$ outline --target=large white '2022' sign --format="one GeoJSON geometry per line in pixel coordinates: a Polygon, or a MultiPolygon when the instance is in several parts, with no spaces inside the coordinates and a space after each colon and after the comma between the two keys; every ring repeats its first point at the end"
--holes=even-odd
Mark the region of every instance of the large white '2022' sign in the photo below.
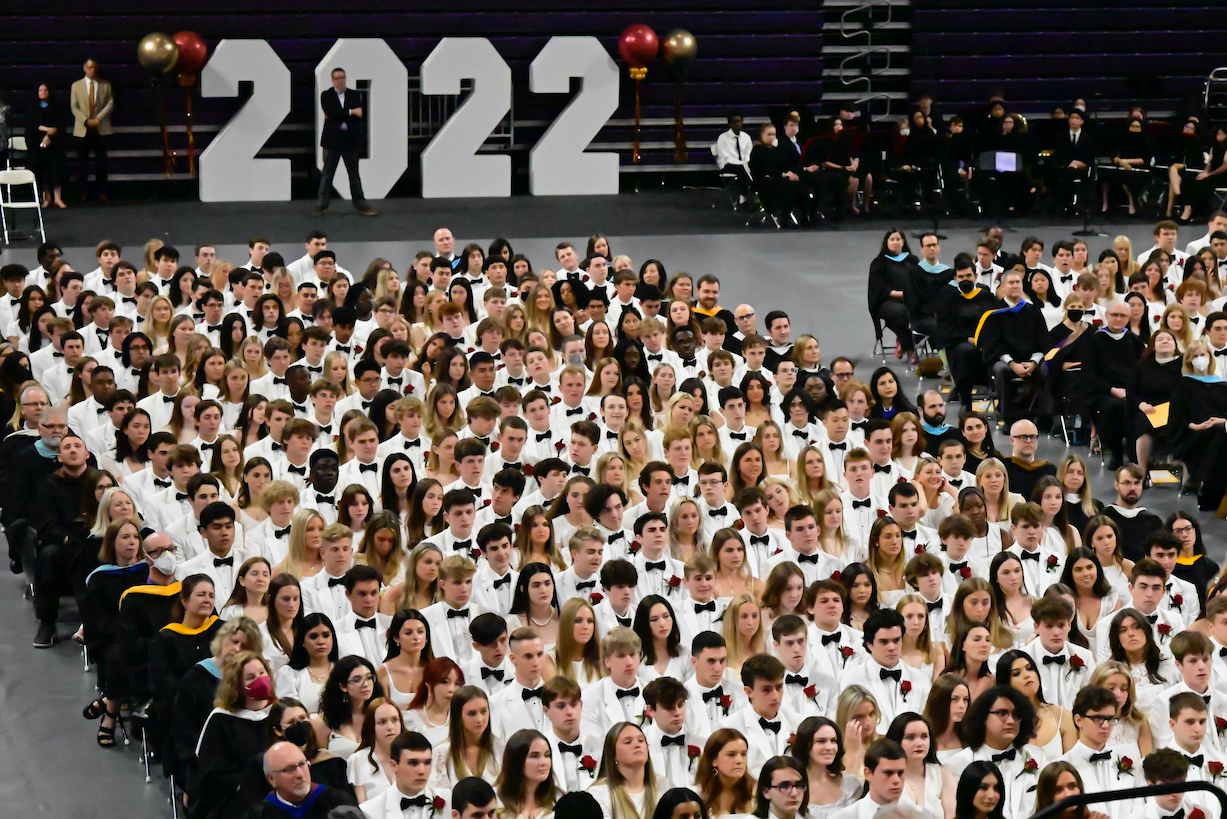
{"type": "MultiPolygon", "coordinates": [[[[473,91],[421,152],[422,197],[508,197],[511,192],[511,156],[477,154],[481,145],[510,109],[513,89],[510,68],[486,38],[443,38],[421,66],[421,90],[424,95],[459,95],[461,80],[471,80],[473,91]]],[[[290,72],[265,40],[222,40],[200,75],[203,97],[237,97],[241,81],[254,83],[254,95],[214,138],[200,157],[200,196],[202,201],[257,201],[290,200],[290,160],[255,157],[290,111],[290,72]]],[[[572,77],[582,78],[581,90],[530,151],[530,190],[533,195],[610,195],[618,192],[618,154],[584,150],[618,107],[618,75],[617,66],[595,37],[553,37],[530,65],[530,92],[544,94],[568,94],[572,77]]],[[[384,198],[408,167],[408,72],[382,39],[339,39],[316,68],[315,151],[317,168],[324,161],[317,140],[324,124],[317,98],[329,86],[332,68],[345,67],[350,88],[364,80],[370,82],[366,110],[370,157],[359,161],[364,192],[369,199],[384,198]]],[[[349,198],[349,181],[341,165],[333,183],[341,196],[349,198]]]]}

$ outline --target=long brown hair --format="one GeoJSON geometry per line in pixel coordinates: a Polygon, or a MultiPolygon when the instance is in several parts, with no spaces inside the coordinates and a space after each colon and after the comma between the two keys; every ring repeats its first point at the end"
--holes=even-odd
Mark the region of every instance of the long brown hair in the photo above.
{"type": "MultiPolygon", "coordinates": [[[[749,744],[740,731],[729,728],[720,728],[713,733],[707,741],[697,766],[696,783],[704,804],[713,809],[726,794],[725,788],[714,766],[717,756],[724,747],[737,740],[749,744]]],[[[755,793],[755,780],[750,774],[748,769],[729,791],[733,797],[729,812],[733,814],[750,812],[753,808],[755,793]]]]}
{"type": "Polygon", "coordinates": [[[495,751],[491,723],[488,716],[487,726],[478,741],[477,771],[469,771],[464,759],[467,746],[463,724],[463,708],[470,702],[477,699],[486,700],[488,709],[488,694],[482,689],[473,685],[464,685],[457,690],[450,705],[449,720],[449,748],[448,759],[459,780],[464,775],[479,776],[495,757],[495,751]]]}

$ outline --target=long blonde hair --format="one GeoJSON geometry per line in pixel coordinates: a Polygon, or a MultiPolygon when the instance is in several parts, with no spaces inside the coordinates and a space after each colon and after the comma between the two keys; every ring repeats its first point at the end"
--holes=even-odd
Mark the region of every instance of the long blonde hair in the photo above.
{"type": "Polygon", "coordinates": [[[1129,724],[1140,727],[1147,719],[1138,706],[1135,682],[1132,676],[1130,668],[1124,662],[1113,660],[1105,660],[1097,665],[1090,678],[1089,685],[1095,686],[1106,687],[1107,680],[1114,675],[1119,675],[1124,678],[1127,689],[1126,703],[1118,708],[1118,717],[1129,724]]]}
{"type": "Polygon", "coordinates": [[[559,620],[560,626],[554,654],[555,658],[556,675],[578,683],[573,663],[581,660],[590,680],[600,679],[604,674],[605,668],[601,661],[599,637],[594,628],[592,638],[581,648],[576,642],[574,636],[574,621],[581,609],[587,609],[595,625],[596,619],[592,603],[580,597],[572,597],[562,607],[559,620]]]}
{"type": "Polygon", "coordinates": [[[319,519],[322,525],[327,526],[321,515],[313,509],[297,509],[291,519],[291,528],[287,553],[281,565],[281,571],[301,579],[303,567],[307,557],[306,530],[313,519],[319,519]]]}
{"type": "Polygon", "coordinates": [[[620,722],[613,725],[604,738],[603,751],[597,778],[593,785],[605,785],[608,789],[610,804],[610,819],[647,819],[654,814],[659,795],[657,791],[656,775],[653,770],[650,755],[645,762],[644,773],[644,806],[642,812],[636,809],[626,792],[625,787],[626,780],[616,764],[616,748],[619,735],[626,729],[633,729],[642,732],[641,727],[629,722],[620,722]]]}
{"type": "Polygon", "coordinates": [[[1003,463],[1000,459],[994,457],[984,459],[976,469],[976,485],[985,497],[986,511],[989,523],[1009,521],[1014,504],[1010,496],[1009,476],[1003,463]],[[991,469],[995,469],[1001,472],[1003,479],[1003,484],[1001,494],[995,504],[988,502],[987,493],[982,484],[982,476],[991,469]]]}
{"type": "Polygon", "coordinates": [[[822,457],[820,450],[810,444],[800,449],[795,463],[796,475],[796,492],[804,503],[814,506],[817,512],[816,502],[819,495],[834,486],[833,482],[827,477],[825,461],[822,457]],[[806,458],[811,453],[817,454],[818,462],[823,468],[823,475],[819,478],[821,485],[817,491],[811,492],[809,488],[809,479],[806,473],[806,458]]]}
{"type": "Polygon", "coordinates": [[[761,613],[761,608],[750,594],[740,594],[731,601],[726,610],[723,621],[722,633],[727,645],[729,667],[739,670],[746,659],[754,655],[764,653],[766,649],[765,633],[761,613]],[[748,604],[760,610],[758,630],[750,638],[748,647],[744,652],[741,645],[742,641],[737,625],[741,608],[748,604]]]}
{"type": "Polygon", "coordinates": [[[835,721],[838,731],[842,733],[843,729],[837,726],[846,726],[861,706],[867,702],[871,704],[877,717],[873,736],[863,739],[866,748],[872,741],[882,737],[877,728],[881,719],[882,711],[872,694],[865,688],[859,685],[849,685],[840,692],[837,702],[835,721]]]}
{"type": "Polygon", "coordinates": [[[854,554],[855,547],[846,537],[842,523],[834,532],[828,532],[823,523],[827,508],[832,501],[838,501],[841,505],[842,512],[842,497],[839,489],[833,485],[816,494],[811,503],[817,521],[819,525],[819,546],[826,552],[840,559],[846,563],[860,561],[860,555],[854,554]],[[829,535],[839,547],[839,553],[831,552],[823,542],[829,535]]]}
{"type": "Polygon", "coordinates": [[[902,596],[895,605],[895,611],[902,615],[904,607],[914,603],[925,607],[925,626],[917,638],[916,647],[925,656],[927,663],[935,663],[943,654],[942,646],[934,644],[931,638],[931,631],[929,627],[928,602],[920,595],[916,593],[910,593],[902,596]]]}

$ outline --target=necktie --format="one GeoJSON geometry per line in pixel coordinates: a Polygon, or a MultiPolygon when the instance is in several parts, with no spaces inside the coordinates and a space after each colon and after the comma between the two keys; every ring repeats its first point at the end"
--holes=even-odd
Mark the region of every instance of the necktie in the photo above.
{"type": "Polygon", "coordinates": [[[358,468],[360,473],[369,472],[374,473],[378,471],[378,464],[374,463],[368,464],[363,464],[359,463],[358,468]]]}
{"type": "Polygon", "coordinates": [[[722,686],[718,685],[709,691],[705,692],[701,695],[704,703],[708,703],[714,700],[719,700],[724,694],[722,686]]]}
{"type": "Polygon", "coordinates": [[[455,618],[469,618],[469,608],[464,609],[456,610],[447,610],[447,617],[448,620],[455,618]]]}
{"type": "Polygon", "coordinates": [[[1088,761],[1092,764],[1103,761],[1109,761],[1111,758],[1111,753],[1107,751],[1096,753],[1091,754],[1088,761]]]}
{"type": "Polygon", "coordinates": [[[644,564],[647,571],[661,571],[663,572],[666,566],[666,562],[664,560],[656,562],[649,561],[644,564]]]}
{"type": "Polygon", "coordinates": [[[781,727],[781,721],[770,721],[764,718],[760,717],[758,721],[762,729],[767,732],[778,733],[781,727]]]}
{"type": "Polygon", "coordinates": [[[334,578],[330,577],[327,581],[328,588],[331,589],[337,586],[344,584],[344,577],[334,578]]]}
{"type": "Polygon", "coordinates": [[[225,558],[214,558],[213,565],[216,567],[226,566],[233,567],[234,561],[233,555],[225,558]]]}
{"type": "Polygon", "coordinates": [[[1003,761],[1012,761],[1016,759],[1017,752],[1013,747],[1007,750],[991,756],[991,761],[995,763],[999,763],[1003,761]]]}
{"type": "Polygon", "coordinates": [[[590,580],[588,581],[577,582],[576,587],[577,591],[581,591],[585,589],[595,589],[596,584],[596,580],[590,580]]]}
{"type": "Polygon", "coordinates": [[[747,433],[743,432],[728,432],[730,439],[742,441],[747,441],[747,433]]]}
{"type": "Polygon", "coordinates": [[[792,674],[786,674],[785,679],[785,685],[798,685],[804,687],[808,685],[809,683],[808,677],[804,675],[792,674]]]}
{"type": "Polygon", "coordinates": [[[734,135],[734,140],[738,158],[743,159],[742,152],[740,146],[740,133],[734,135]]]}
{"type": "Polygon", "coordinates": [[[355,622],[355,629],[368,628],[374,630],[376,629],[376,618],[373,617],[367,620],[357,618],[355,622]]]}
{"type": "Polygon", "coordinates": [[[500,681],[504,680],[504,671],[501,669],[493,669],[485,667],[480,668],[481,678],[484,680],[492,677],[500,681]]]}
{"type": "Polygon", "coordinates": [[[535,441],[540,442],[545,440],[549,440],[552,436],[552,432],[547,430],[546,432],[537,434],[535,436],[535,441]]]}
{"type": "Polygon", "coordinates": [[[852,505],[853,509],[865,508],[866,510],[872,506],[872,498],[867,498],[863,500],[853,500],[852,505]]]}
{"type": "Polygon", "coordinates": [[[670,737],[668,736],[662,736],[661,743],[662,748],[672,745],[680,748],[685,747],[685,734],[670,737]]]}
{"type": "Polygon", "coordinates": [[[716,604],[714,600],[703,603],[694,603],[694,610],[696,614],[705,611],[713,613],[715,612],[716,604]]]}
{"type": "Polygon", "coordinates": [[[88,80],[89,92],[89,119],[93,119],[96,111],[96,83],[92,80],[88,80]]]}
{"type": "Polygon", "coordinates": [[[826,646],[832,643],[840,644],[842,632],[836,632],[832,634],[821,635],[820,639],[823,646],[826,646]]]}
{"type": "Polygon", "coordinates": [[[1019,556],[1024,560],[1030,560],[1035,562],[1039,562],[1039,553],[1021,549],[1019,556]]]}
{"type": "Polygon", "coordinates": [[[411,807],[418,807],[425,808],[427,804],[427,799],[424,793],[419,795],[419,796],[411,798],[402,797],[400,801],[401,810],[403,811],[408,809],[411,807]]]}
{"type": "Polygon", "coordinates": [[[1042,660],[1042,664],[1046,666],[1052,664],[1064,666],[1066,662],[1066,657],[1063,655],[1045,655],[1042,660]]]}
{"type": "Polygon", "coordinates": [[[570,753],[578,757],[581,756],[583,751],[582,744],[568,744],[560,740],[558,743],[559,753],[570,753]]]}
{"type": "Polygon", "coordinates": [[[891,472],[891,465],[889,464],[885,465],[873,464],[873,470],[874,474],[885,474],[889,475],[891,472]]]}
{"type": "Polygon", "coordinates": [[[511,579],[510,573],[501,578],[493,581],[493,587],[497,589],[503,586],[509,586],[511,579]]]}
{"type": "Polygon", "coordinates": [[[890,679],[891,679],[897,683],[901,681],[901,669],[893,669],[893,670],[882,668],[884,669],[880,669],[880,679],[884,681],[890,679]]]}
{"type": "Polygon", "coordinates": [[[828,443],[828,449],[831,451],[846,451],[847,447],[846,442],[840,443],[835,443],[831,442],[833,443],[828,443]]]}
{"type": "Polygon", "coordinates": [[[535,698],[540,699],[542,692],[542,687],[532,689],[525,688],[522,692],[522,699],[525,701],[535,698]]]}

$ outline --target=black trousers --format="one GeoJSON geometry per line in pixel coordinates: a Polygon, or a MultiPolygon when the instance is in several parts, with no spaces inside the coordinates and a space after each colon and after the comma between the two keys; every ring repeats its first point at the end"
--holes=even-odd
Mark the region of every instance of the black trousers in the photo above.
{"type": "Polygon", "coordinates": [[[947,358],[959,400],[964,412],[972,408],[973,387],[978,384],[987,385],[989,378],[980,349],[965,341],[946,348],[947,358]]]}
{"type": "Polygon", "coordinates": [[[91,190],[96,193],[105,193],[107,181],[107,152],[104,137],[98,133],[96,129],[87,128],[85,136],[77,139],[78,173],[78,185],[82,193],[91,190]],[[95,182],[92,188],[88,185],[89,167],[89,156],[92,150],[94,155],[96,167],[95,172],[95,182]]]}
{"type": "Polygon", "coordinates": [[[81,547],[69,544],[54,544],[41,547],[36,557],[34,571],[34,605],[36,617],[41,621],[55,621],[59,612],[59,601],[62,596],[73,595],[79,599],[84,595],[86,574],[82,569],[81,547]]]}
{"type": "MultiPolygon", "coordinates": [[[[1008,424],[1029,416],[1029,412],[1022,412],[1015,399],[1016,393],[1012,394],[1012,386],[1018,377],[1007,363],[999,360],[993,364],[991,369],[993,376],[995,389],[999,404],[999,416],[1008,424]]],[[[1031,389],[1037,391],[1041,390],[1042,382],[1039,367],[1026,377],[1014,389],[1031,389]]]]}
{"type": "Polygon", "coordinates": [[[1123,401],[1109,394],[1096,396],[1087,403],[1094,417],[1101,444],[1117,459],[1121,461],[1128,436],[1127,420],[1127,407],[1123,401]]]}
{"type": "Polygon", "coordinates": [[[902,301],[897,299],[889,299],[877,308],[877,316],[896,337],[903,352],[909,352],[914,348],[914,344],[908,311],[902,301]]]}
{"type": "Polygon", "coordinates": [[[316,206],[321,210],[328,208],[331,195],[333,181],[339,162],[343,160],[348,175],[352,202],[355,208],[360,209],[369,206],[364,196],[359,171],[359,153],[357,147],[345,139],[336,149],[324,148],[324,166],[322,170],[316,206]]]}

